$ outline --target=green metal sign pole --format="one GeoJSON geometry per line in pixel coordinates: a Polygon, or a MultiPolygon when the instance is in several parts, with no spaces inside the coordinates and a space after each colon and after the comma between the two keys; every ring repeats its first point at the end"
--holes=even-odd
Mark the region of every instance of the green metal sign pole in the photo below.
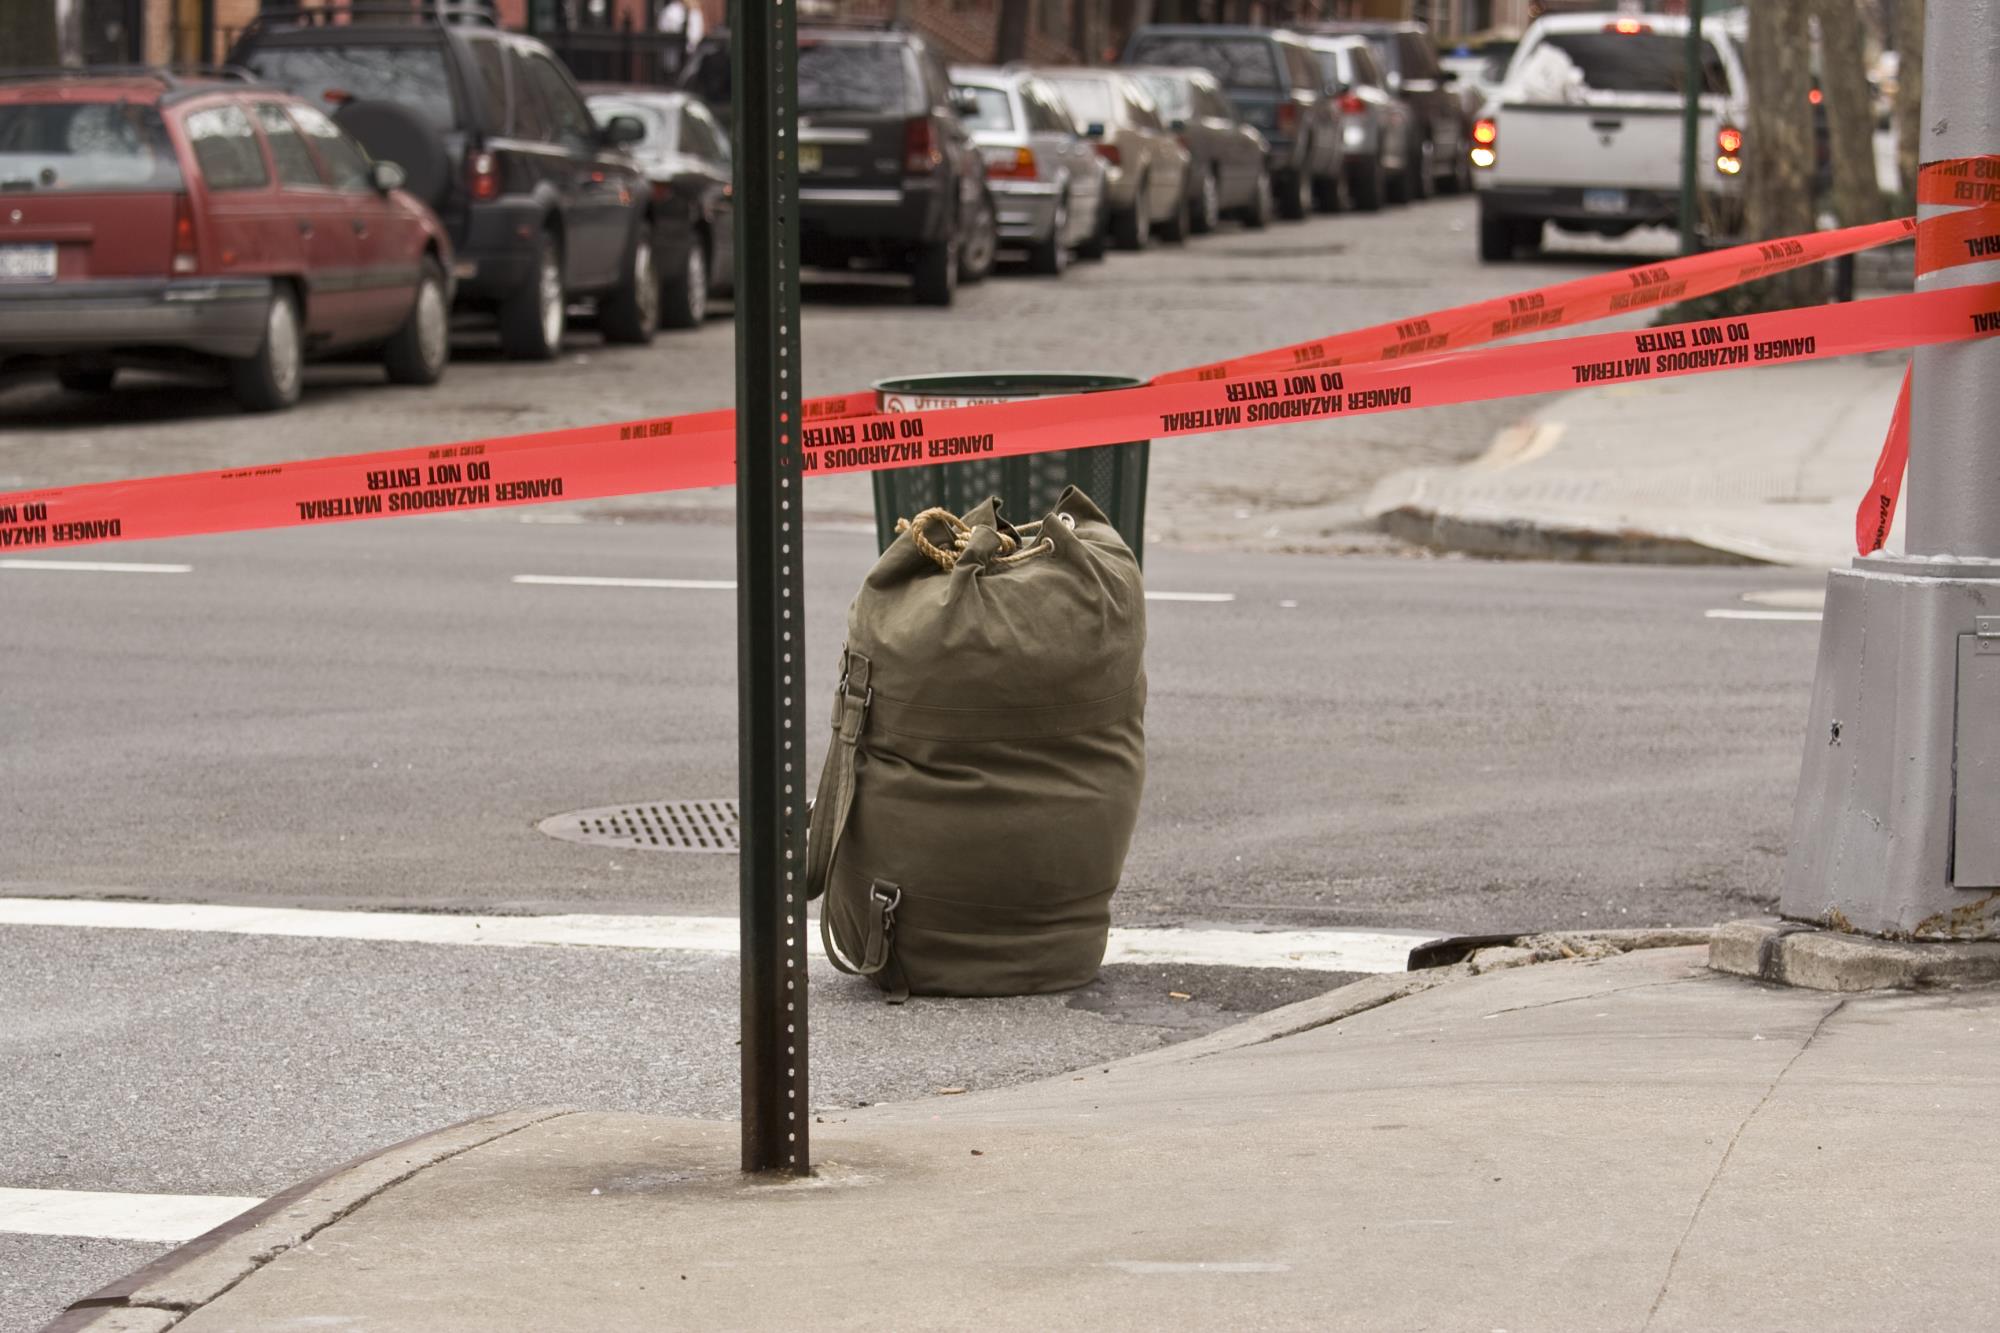
{"type": "Polygon", "coordinates": [[[737,497],[741,974],[742,1165],[745,1170],[809,1174],[805,861],[804,651],[799,426],[800,370],[795,139],[796,56],[794,0],[733,0],[730,6],[735,136],[737,497]]]}
{"type": "Polygon", "coordinates": [[[1687,0],[1688,29],[1685,44],[1683,131],[1679,212],[1680,249],[1683,254],[1693,254],[1699,249],[1698,230],[1699,209],[1698,186],[1702,156],[1699,141],[1702,90],[1705,86],[1702,31],[1704,0],[1687,0]]]}

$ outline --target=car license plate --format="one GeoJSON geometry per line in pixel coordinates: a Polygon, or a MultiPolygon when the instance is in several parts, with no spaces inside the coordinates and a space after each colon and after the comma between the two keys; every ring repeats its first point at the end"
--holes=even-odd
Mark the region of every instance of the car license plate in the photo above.
{"type": "Polygon", "coordinates": [[[1627,192],[1619,189],[1585,189],[1582,198],[1582,207],[1585,212],[1599,214],[1615,214],[1624,212],[1627,207],[1627,192]]]}
{"type": "Polygon", "coordinates": [[[52,281],[57,275],[57,249],[53,243],[34,245],[0,245],[0,281],[13,282],[52,281]]]}
{"type": "Polygon", "coordinates": [[[798,166],[801,174],[817,173],[823,168],[823,150],[821,146],[812,144],[800,144],[798,151],[798,166]]]}

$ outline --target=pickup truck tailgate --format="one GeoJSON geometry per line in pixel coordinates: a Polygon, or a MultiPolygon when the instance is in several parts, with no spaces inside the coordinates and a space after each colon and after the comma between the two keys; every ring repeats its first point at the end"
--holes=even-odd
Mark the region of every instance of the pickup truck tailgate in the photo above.
{"type": "MultiPolygon", "coordinates": [[[[1497,160],[1486,178],[1491,185],[1528,184],[1539,186],[1614,187],[1671,190],[1679,188],[1683,125],[1679,107],[1584,104],[1503,104],[1495,118],[1498,127],[1497,160]]],[[[1718,111],[1704,107],[1697,151],[1711,151],[1718,127],[1718,111]]]]}

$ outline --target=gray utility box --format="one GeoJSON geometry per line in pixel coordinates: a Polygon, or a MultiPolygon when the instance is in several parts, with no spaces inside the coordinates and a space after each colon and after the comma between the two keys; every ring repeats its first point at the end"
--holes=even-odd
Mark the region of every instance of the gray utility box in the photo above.
{"type": "Polygon", "coordinates": [[[1960,889],[2000,888],[2000,615],[1978,617],[1976,633],[1959,637],[1954,769],[1953,884],[1960,889]]]}

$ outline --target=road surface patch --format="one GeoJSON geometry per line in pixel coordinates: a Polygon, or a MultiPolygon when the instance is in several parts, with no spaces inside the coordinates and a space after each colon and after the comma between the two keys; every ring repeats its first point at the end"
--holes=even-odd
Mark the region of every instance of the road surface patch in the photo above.
{"type": "Polygon", "coordinates": [[[1817,611],[1767,609],[1742,609],[1727,608],[1706,610],[1705,617],[1712,620],[1782,622],[1820,622],[1823,618],[1823,612],[1817,611]]]}
{"type": "Polygon", "coordinates": [[[192,1239],[258,1205],[263,1199],[247,1197],[0,1188],[0,1233],[177,1243],[192,1239]]]}
{"type": "Polygon", "coordinates": [[[20,571],[152,574],[183,574],[191,572],[193,566],[184,564],[46,560],[9,558],[0,560],[0,569],[20,571]]]}

